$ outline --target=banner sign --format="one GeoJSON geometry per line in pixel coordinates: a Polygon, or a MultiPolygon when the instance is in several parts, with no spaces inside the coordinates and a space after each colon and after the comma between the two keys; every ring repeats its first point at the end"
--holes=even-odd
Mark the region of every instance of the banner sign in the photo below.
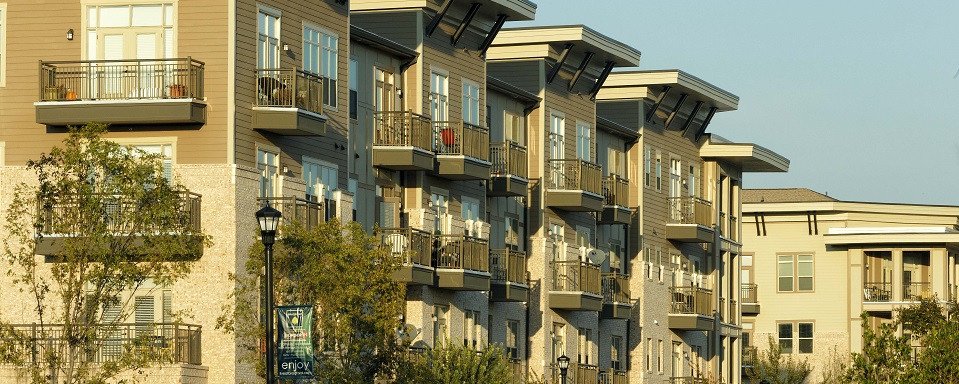
{"type": "Polygon", "coordinates": [[[283,379],[306,379],[314,377],[314,364],[311,332],[312,322],[312,306],[281,306],[277,308],[279,344],[277,354],[278,373],[276,378],[283,379]]]}

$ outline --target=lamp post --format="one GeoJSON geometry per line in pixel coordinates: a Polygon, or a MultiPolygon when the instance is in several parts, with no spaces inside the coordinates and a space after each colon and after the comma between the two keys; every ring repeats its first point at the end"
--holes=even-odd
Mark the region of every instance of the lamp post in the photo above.
{"type": "Polygon", "coordinates": [[[565,384],[570,360],[565,354],[557,358],[557,363],[560,370],[561,384],[565,384]]]}
{"type": "Polygon", "coordinates": [[[273,384],[275,364],[274,359],[275,352],[274,321],[273,314],[274,310],[273,289],[273,245],[275,241],[275,236],[280,219],[282,216],[281,212],[271,207],[267,201],[267,205],[257,211],[255,215],[258,221],[265,255],[266,303],[266,380],[266,384],[273,384]]]}

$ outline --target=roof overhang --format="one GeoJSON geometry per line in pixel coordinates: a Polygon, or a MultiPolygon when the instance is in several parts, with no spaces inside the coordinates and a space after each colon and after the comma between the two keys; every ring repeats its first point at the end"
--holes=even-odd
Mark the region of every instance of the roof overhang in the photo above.
{"type": "Polygon", "coordinates": [[[951,228],[939,227],[886,227],[884,228],[831,228],[828,234],[824,235],[825,244],[846,246],[857,245],[896,244],[928,244],[959,245],[959,233],[951,228]]]}
{"type": "MultiPolygon", "coordinates": [[[[508,16],[508,20],[513,21],[526,21],[533,20],[535,16],[536,4],[526,0],[471,0],[472,3],[478,3],[482,5],[480,11],[485,14],[495,15],[504,14],[508,16]]],[[[350,11],[373,11],[396,10],[423,9],[431,9],[436,11],[442,8],[443,1],[421,0],[350,0],[350,11]]]]}
{"type": "Polygon", "coordinates": [[[715,143],[709,140],[700,148],[700,155],[703,159],[712,160],[714,159],[729,162],[737,166],[744,172],[787,172],[789,167],[789,160],[782,156],[768,149],[758,145],[750,143],[715,143]]]}
{"type": "Polygon", "coordinates": [[[418,52],[415,50],[396,42],[354,25],[350,25],[350,40],[379,49],[396,56],[400,58],[411,59],[418,57],[418,52]]]}
{"type": "Polygon", "coordinates": [[[503,93],[520,100],[530,103],[535,103],[541,101],[540,97],[523,89],[499,79],[491,76],[487,76],[487,87],[495,91],[503,93]]]}
{"type": "Polygon", "coordinates": [[[730,111],[738,108],[739,97],[690,74],[677,69],[671,70],[633,71],[619,71],[611,73],[598,95],[596,100],[612,100],[626,98],[648,98],[653,96],[649,88],[653,88],[657,91],[664,86],[669,86],[673,88],[673,92],[686,94],[705,103],[710,107],[716,107],[718,112],[730,111]]]}
{"type": "Polygon", "coordinates": [[[758,212],[769,213],[785,213],[800,212],[804,214],[809,211],[889,214],[923,216],[959,217],[959,207],[951,206],[887,203],[840,201],[798,202],[766,202],[742,203],[742,213],[754,213],[758,212]]]}
{"type": "Polygon", "coordinates": [[[551,57],[556,59],[559,52],[565,44],[572,43],[578,51],[592,52],[594,62],[601,63],[609,61],[615,62],[617,66],[638,66],[640,62],[641,52],[627,45],[599,33],[594,30],[583,25],[568,25],[566,26],[543,26],[512,28],[505,28],[500,31],[487,54],[487,60],[508,60],[551,57]]]}
{"type": "Polygon", "coordinates": [[[601,116],[596,116],[597,127],[601,129],[622,137],[629,140],[637,140],[641,135],[636,129],[632,129],[601,116]]]}

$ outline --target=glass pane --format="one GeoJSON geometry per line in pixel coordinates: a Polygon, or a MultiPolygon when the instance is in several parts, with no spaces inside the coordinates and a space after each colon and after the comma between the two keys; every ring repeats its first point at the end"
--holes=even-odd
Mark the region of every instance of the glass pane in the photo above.
{"type": "Polygon", "coordinates": [[[813,289],[813,278],[811,277],[800,277],[798,280],[799,285],[798,288],[801,291],[812,291],[813,289]]]}
{"type": "Polygon", "coordinates": [[[132,26],[162,26],[163,22],[163,11],[161,5],[138,5],[132,7],[132,26]]]}
{"type": "Polygon", "coordinates": [[[748,267],[752,266],[752,262],[753,256],[749,255],[744,255],[741,260],[743,268],[744,267],[748,267]]]}
{"type": "Polygon", "coordinates": [[[790,354],[793,352],[792,349],[792,340],[790,339],[780,339],[779,341],[779,345],[781,350],[780,353],[783,354],[790,354]]]}
{"type": "Polygon", "coordinates": [[[800,339],[799,342],[799,353],[803,353],[807,354],[813,352],[813,340],[811,339],[800,339]]]}
{"type": "Polygon", "coordinates": [[[174,21],[173,14],[173,6],[170,4],[168,4],[164,6],[164,12],[165,16],[164,25],[167,26],[172,26],[174,21]]]}
{"type": "Polygon", "coordinates": [[[800,260],[799,264],[798,265],[798,274],[801,276],[812,276],[813,272],[813,264],[810,262],[805,262],[800,260]]]}
{"type": "Polygon", "coordinates": [[[778,324],[778,337],[781,339],[791,339],[793,332],[791,323],[778,324]]]}
{"type": "Polygon", "coordinates": [[[94,28],[98,26],[97,23],[97,12],[98,8],[96,7],[89,7],[88,10],[88,20],[87,22],[88,28],[94,28]]]}
{"type": "Polygon", "coordinates": [[[129,27],[129,6],[109,6],[109,7],[100,7],[100,22],[99,27],[129,27]]]}
{"type": "Polygon", "coordinates": [[[792,277],[782,277],[780,278],[779,279],[779,291],[792,291],[793,289],[793,281],[792,277]]]}
{"type": "Polygon", "coordinates": [[[790,262],[780,262],[779,265],[779,273],[778,273],[780,277],[787,276],[792,276],[793,272],[792,263],[790,262]]]}
{"type": "Polygon", "coordinates": [[[811,323],[799,323],[798,328],[799,326],[799,337],[802,338],[812,338],[813,336],[813,324],[811,323]]]}

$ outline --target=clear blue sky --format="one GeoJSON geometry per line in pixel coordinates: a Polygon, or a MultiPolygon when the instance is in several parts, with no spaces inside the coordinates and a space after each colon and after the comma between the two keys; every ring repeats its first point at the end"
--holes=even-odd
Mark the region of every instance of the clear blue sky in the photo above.
{"type": "Polygon", "coordinates": [[[717,114],[708,130],[738,142],[755,142],[791,159],[790,171],[783,174],[747,174],[743,185],[748,188],[806,187],[842,200],[959,205],[959,79],[953,79],[959,69],[959,1],[764,1],[532,0],[538,4],[536,21],[510,23],[506,26],[582,24],[642,51],[641,69],[681,69],[741,97],[738,111],[717,114]]]}

